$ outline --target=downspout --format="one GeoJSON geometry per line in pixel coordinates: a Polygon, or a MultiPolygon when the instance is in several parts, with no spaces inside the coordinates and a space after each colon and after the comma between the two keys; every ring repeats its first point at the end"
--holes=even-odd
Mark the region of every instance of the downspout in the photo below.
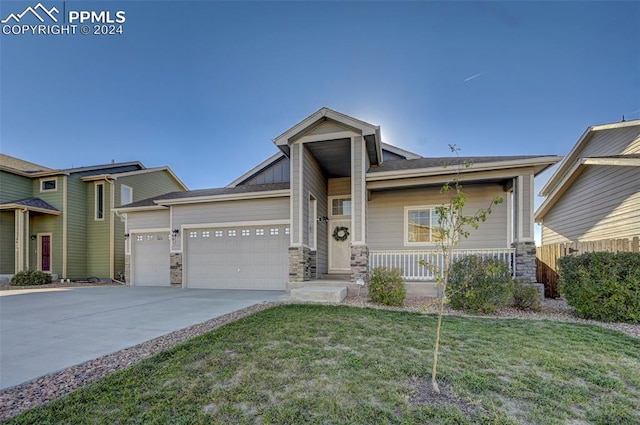
{"type": "Polygon", "coordinates": [[[109,235],[109,256],[110,254],[109,263],[109,277],[112,281],[115,277],[114,272],[115,263],[114,240],[115,227],[114,216],[114,212],[113,210],[115,206],[115,186],[113,181],[114,180],[107,176],[105,179],[106,182],[110,184],[110,199],[109,224],[110,228],[109,235]]]}
{"type": "MultiPolygon", "coordinates": [[[[119,210],[114,210],[115,214],[119,219],[125,223],[125,234],[129,233],[128,232],[128,227],[127,214],[122,214],[119,210]]],[[[126,257],[128,253],[130,253],[130,245],[129,239],[125,239],[124,256],[125,254],[125,270],[126,268],[126,257]]],[[[121,281],[117,279],[113,278],[112,279],[113,281],[122,285],[127,285],[126,280],[126,278],[123,279],[126,281],[121,281]]]]}
{"type": "Polygon", "coordinates": [[[63,177],[63,231],[63,235],[62,270],[62,278],[65,279],[67,278],[68,260],[68,214],[67,206],[68,202],[67,185],[67,177],[65,174],[63,177]]]}

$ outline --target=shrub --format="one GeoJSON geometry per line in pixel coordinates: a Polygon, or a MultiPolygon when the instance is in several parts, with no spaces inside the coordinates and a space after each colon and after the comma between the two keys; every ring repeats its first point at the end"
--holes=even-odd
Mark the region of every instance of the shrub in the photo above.
{"type": "Polygon", "coordinates": [[[51,275],[47,273],[40,271],[29,270],[25,270],[15,274],[11,280],[11,285],[18,286],[29,286],[42,285],[46,284],[51,283],[51,275]]]}
{"type": "Polygon", "coordinates": [[[520,310],[539,311],[542,309],[542,302],[539,290],[535,285],[529,282],[520,280],[514,280],[512,288],[513,290],[513,296],[514,306],[520,310]]]}
{"type": "Polygon", "coordinates": [[[640,323],[640,253],[623,252],[623,253],[594,252],[583,254],[579,256],[565,256],[558,261],[560,279],[558,283],[560,292],[566,299],[569,305],[575,308],[579,317],[602,321],[611,321],[640,323]]]}
{"type": "Polygon", "coordinates": [[[394,268],[378,267],[373,270],[371,279],[369,283],[368,294],[369,301],[389,306],[402,306],[406,296],[406,290],[402,276],[401,270],[394,268]]]}
{"type": "Polygon", "coordinates": [[[476,313],[491,313],[507,304],[512,293],[511,286],[512,281],[508,263],[493,257],[483,257],[475,255],[470,255],[452,263],[449,270],[449,280],[446,290],[446,294],[453,308],[476,313]]]}

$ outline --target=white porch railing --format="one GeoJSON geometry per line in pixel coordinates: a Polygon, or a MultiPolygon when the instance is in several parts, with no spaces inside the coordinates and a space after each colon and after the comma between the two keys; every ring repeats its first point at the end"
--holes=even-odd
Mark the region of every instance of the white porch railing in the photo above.
{"type": "MultiPolygon", "coordinates": [[[[401,250],[369,251],[369,264],[370,270],[379,267],[398,268],[402,270],[405,281],[432,281],[436,279],[436,273],[444,269],[444,258],[442,252],[436,249],[430,250],[401,250]],[[422,262],[430,264],[432,267],[425,267],[422,262]]],[[[508,263],[513,276],[514,275],[515,249],[457,249],[452,251],[452,261],[455,261],[465,256],[472,255],[478,255],[484,257],[495,257],[508,263]]]]}

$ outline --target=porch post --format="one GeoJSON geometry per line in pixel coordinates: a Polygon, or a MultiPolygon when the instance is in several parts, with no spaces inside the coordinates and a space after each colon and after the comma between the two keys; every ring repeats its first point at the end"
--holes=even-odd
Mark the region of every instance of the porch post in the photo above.
{"type": "Polygon", "coordinates": [[[533,226],[534,220],[534,189],[533,184],[534,182],[533,175],[521,175],[516,178],[514,188],[515,218],[514,241],[511,246],[516,249],[515,268],[515,277],[532,282],[536,282],[536,248],[534,238],[533,226]]]}
{"type": "Polygon", "coordinates": [[[367,205],[366,184],[365,175],[368,168],[368,159],[365,142],[363,136],[359,136],[351,138],[351,155],[352,159],[351,170],[352,214],[352,235],[350,264],[351,272],[351,282],[354,283],[361,279],[366,282],[368,280],[369,258],[369,252],[366,240],[366,211],[367,205]]]}

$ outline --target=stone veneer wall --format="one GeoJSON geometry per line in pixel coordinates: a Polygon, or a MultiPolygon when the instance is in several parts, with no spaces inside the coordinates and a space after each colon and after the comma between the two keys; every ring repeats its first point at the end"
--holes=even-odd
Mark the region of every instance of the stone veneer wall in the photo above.
{"type": "Polygon", "coordinates": [[[312,269],[315,269],[315,252],[312,256],[311,250],[307,247],[289,247],[289,283],[296,283],[311,280],[312,273],[312,269]],[[312,267],[312,259],[314,263],[312,267]]]}
{"type": "Polygon", "coordinates": [[[128,285],[132,284],[131,283],[131,269],[130,265],[131,257],[130,253],[125,255],[124,264],[124,273],[125,283],[128,285]]]}
{"type": "Polygon", "coordinates": [[[182,258],[182,253],[178,252],[170,253],[170,281],[171,285],[182,285],[182,274],[183,270],[182,263],[183,263],[182,258]]]}
{"type": "Polygon", "coordinates": [[[366,283],[368,280],[368,273],[369,263],[368,259],[369,255],[368,245],[351,245],[351,281],[352,283],[356,282],[361,277],[366,283]]]}
{"type": "Polygon", "coordinates": [[[516,278],[526,280],[532,282],[536,282],[536,247],[534,242],[513,242],[512,247],[516,249],[515,260],[516,278]]]}

